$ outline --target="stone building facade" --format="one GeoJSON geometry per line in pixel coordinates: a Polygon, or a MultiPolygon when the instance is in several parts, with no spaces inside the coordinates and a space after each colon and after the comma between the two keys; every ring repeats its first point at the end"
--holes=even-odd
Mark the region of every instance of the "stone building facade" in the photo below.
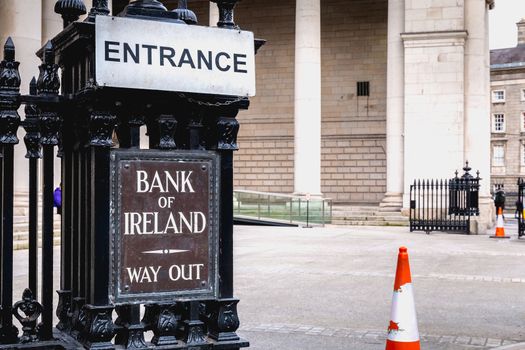
{"type": "MultiPolygon", "coordinates": [[[[488,209],[490,201],[490,125],[485,117],[490,114],[489,83],[488,12],[495,0],[322,0],[251,0],[239,2],[236,9],[236,21],[242,29],[250,30],[268,42],[257,56],[257,96],[251,100],[250,110],[240,113],[241,130],[239,136],[240,150],[235,157],[235,185],[237,189],[316,195],[332,198],[337,203],[373,203],[388,211],[408,208],[409,185],[417,178],[448,178],[468,160],[482,175],[481,201],[488,209]]],[[[19,51],[23,81],[29,81],[38,64],[33,52],[62,28],[59,17],[53,14],[54,0],[1,0],[0,5],[0,40],[12,35],[19,51]]],[[[215,25],[218,16],[215,4],[202,0],[189,1],[189,7],[197,13],[201,25],[215,25]]],[[[112,0],[113,13],[118,13],[128,1],[112,0]]],[[[21,178],[15,186],[19,194],[26,190],[27,186],[21,178]]],[[[176,7],[176,0],[164,2],[169,9],[176,7]]]]}
{"type": "Polygon", "coordinates": [[[491,159],[492,189],[502,186],[507,193],[517,193],[517,179],[525,175],[525,19],[517,23],[518,35],[518,43],[516,47],[491,51],[491,159]]]}

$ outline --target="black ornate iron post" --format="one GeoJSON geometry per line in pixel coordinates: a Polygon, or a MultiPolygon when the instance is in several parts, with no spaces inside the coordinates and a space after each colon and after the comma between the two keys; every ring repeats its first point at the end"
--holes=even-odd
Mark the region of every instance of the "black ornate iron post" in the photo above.
{"type": "Polygon", "coordinates": [[[209,0],[216,3],[219,9],[219,22],[217,23],[218,27],[232,29],[238,28],[237,27],[234,21],[234,8],[236,4],[239,0],[209,0]]]}
{"type": "MultiPolygon", "coordinates": [[[[249,101],[244,95],[253,91],[253,76],[240,89],[228,88],[216,92],[239,94],[244,96],[219,95],[212,91],[189,87],[183,93],[177,88],[157,84],[150,89],[137,89],[137,84],[120,85],[104,82],[104,68],[111,69],[110,60],[100,58],[100,50],[109,49],[95,33],[105,34],[108,24],[125,25],[133,20],[100,18],[109,13],[107,0],[94,0],[88,19],[82,23],[76,20],[85,10],[80,0],[58,0],[55,8],[64,20],[64,30],[37,53],[42,62],[38,79],[31,82],[29,95],[19,95],[20,79],[12,40],[7,40],[0,68],[0,208],[3,218],[0,228],[0,349],[24,348],[50,348],[107,350],[124,347],[128,349],[161,348],[166,349],[237,350],[250,344],[235,333],[240,325],[233,290],[233,151],[237,150],[238,111],[248,107],[249,101]],[[30,221],[29,286],[12,307],[13,265],[13,149],[20,120],[16,111],[21,103],[26,103],[25,140],[30,167],[30,221]],[[62,184],[61,259],[59,300],[56,310],[59,322],[53,330],[53,221],[55,145],[62,158],[62,184]],[[37,271],[37,160],[43,157],[42,252],[42,275],[41,304],[36,301],[37,271]],[[142,194],[143,172],[161,187],[158,173],[165,177],[168,195],[142,194]],[[168,222],[165,231],[150,227],[149,210],[152,205],[168,222]],[[147,125],[150,150],[140,150],[140,126],[147,125]],[[153,265],[154,279],[144,276],[134,282],[137,268],[153,265]],[[127,217],[145,216],[143,224],[131,223],[128,227],[137,234],[126,231],[127,217]],[[144,336],[146,330],[154,332],[152,342],[147,342],[144,336]],[[20,339],[12,316],[22,325],[20,339]],[[172,254],[188,253],[181,262],[172,254]],[[145,305],[145,316],[140,320],[140,305],[145,305]],[[113,143],[115,127],[119,150],[113,143]],[[143,278],[152,284],[142,289],[143,278]],[[172,235],[167,233],[196,233],[191,235],[172,235]],[[113,309],[119,317],[113,324],[113,309]]],[[[162,23],[166,30],[208,33],[208,29],[179,25],[196,23],[196,17],[183,0],[175,11],[167,11],[159,0],[137,0],[128,5],[121,15],[152,21],[146,25],[153,28],[162,23]]],[[[234,1],[217,1],[222,10],[222,28],[236,28],[233,19],[234,1]]],[[[249,65],[241,59],[254,53],[246,34],[240,35],[244,49],[237,64],[249,65]]],[[[215,34],[225,47],[240,33],[217,30],[215,34]]],[[[194,68],[187,49],[187,65],[194,68]]],[[[163,60],[168,51],[158,49],[163,60]]],[[[230,60],[223,51],[216,55],[230,60]]]]}
{"type": "MultiPolygon", "coordinates": [[[[219,118],[216,125],[217,135],[217,149],[221,154],[221,177],[223,180],[221,184],[221,193],[225,198],[221,201],[220,242],[220,250],[224,252],[233,252],[233,202],[229,199],[233,197],[233,151],[238,150],[237,143],[237,134],[239,130],[239,122],[235,119],[238,110],[225,108],[219,110],[220,115],[225,116],[219,118]]],[[[237,305],[239,300],[234,298],[233,287],[233,254],[219,254],[219,270],[220,280],[219,299],[208,304],[208,308],[207,312],[210,323],[208,327],[208,333],[210,337],[219,341],[227,341],[240,340],[236,333],[240,324],[237,312],[237,305]]]]}
{"type": "MultiPolygon", "coordinates": [[[[43,103],[39,105],[40,113],[41,142],[43,149],[43,200],[42,223],[42,301],[44,308],[42,315],[42,324],[40,330],[41,339],[46,340],[52,339],[53,306],[53,243],[54,239],[53,216],[53,207],[54,200],[53,196],[54,186],[54,147],[58,145],[59,139],[58,135],[60,127],[60,118],[54,106],[43,103]]],[[[40,72],[37,83],[37,95],[47,97],[57,96],[60,86],[60,82],[58,74],[58,66],[55,62],[55,53],[52,43],[49,41],[44,48],[42,59],[43,63],[39,68],[40,72]]]]}
{"type": "Polygon", "coordinates": [[[88,304],[83,308],[86,315],[86,322],[82,335],[83,340],[89,349],[114,349],[111,341],[114,336],[115,328],[112,319],[112,314],[114,306],[110,304],[108,295],[109,273],[110,212],[109,208],[110,200],[109,196],[110,190],[109,186],[110,170],[110,148],[113,144],[112,136],[116,123],[116,116],[104,106],[96,102],[88,107],[90,111],[89,120],[89,139],[90,151],[93,186],[90,199],[93,224],[89,233],[90,239],[90,260],[92,273],[89,288],[88,304]]]}
{"type": "Polygon", "coordinates": [[[15,61],[15,45],[9,37],[4,46],[4,59],[0,63],[0,145],[2,149],[2,159],[1,180],[2,192],[1,197],[2,203],[1,208],[3,220],[1,224],[0,237],[2,252],[0,267],[1,267],[2,277],[0,288],[1,308],[0,343],[12,343],[16,341],[18,330],[13,326],[12,313],[13,263],[13,207],[14,147],[19,141],[16,135],[20,120],[17,110],[20,105],[19,99],[19,89],[21,82],[19,72],[19,62],[15,61]]]}
{"type": "MultiPolygon", "coordinates": [[[[37,246],[38,198],[38,159],[42,157],[40,141],[40,132],[38,108],[35,104],[27,103],[25,109],[25,120],[21,123],[26,132],[24,139],[27,151],[25,156],[29,161],[29,240],[29,266],[37,266],[37,246]]],[[[37,298],[37,273],[36,269],[30,269],[29,274],[29,287],[35,299],[37,298]]],[[[29,89],[31,97],[37,95],[37,85],[36,80],[33,76],[29,89]]]]}
{"type": "Polygon", "coordinates": [[[108,4],[108,0],[92,0],[92,7],[90,11],[86,20],[91,21],[89,22],[94,22],[96,16],[99,15],[107,16],[110,12],[108,4]]]}

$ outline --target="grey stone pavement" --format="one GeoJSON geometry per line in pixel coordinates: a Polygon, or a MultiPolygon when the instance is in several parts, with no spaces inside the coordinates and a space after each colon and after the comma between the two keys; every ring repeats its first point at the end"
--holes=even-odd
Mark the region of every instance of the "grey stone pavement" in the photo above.
{"type": "MultiPolygon", "coordinates": [[[[525,341],[525,239],[517,240],[516,223],[509,220],[506,224],[506,233],[513,237],[509,240],[494,240],[485,235],[473,236],[439,233],[409,233],[406,227],[353,227],[291,228],[235,226],[235,295],[240,299],[239,312],[241,323],[239,334],[250,341],[252,350],[333,350],[346,349],[367,350],[384,349],[386,330],[389,320],[394,276],[398,247],[405,244],[409,252],[422,347],[429,350],[466,349],[525,348],[516,344],[525,341]]],[[[15,255],[15,278],[18,295],[26,284],[27,251],[17,251],[15,255]]],[[[54,276],[58,283],[58,265],[54,276]]]]}

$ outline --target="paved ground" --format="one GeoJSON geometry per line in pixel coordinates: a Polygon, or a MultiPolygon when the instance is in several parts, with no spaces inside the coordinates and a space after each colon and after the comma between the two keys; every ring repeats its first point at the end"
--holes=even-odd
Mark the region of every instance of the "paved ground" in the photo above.
{"type": "MultiPolygon", "coordinates": [[[[484,236],[472,236],[441,234],[408,233],[406,228],[337,227],[333,228],[285,228],[235,227],[236,296],[240,298],[239,311],[242,325],[239,334],[250,340],[253,350],[335,350],[344,349],[367,350],[384,349],[385,333],[389,319],[394,275],[398,246],[407,245],[409,252],[423,350],[458,349],[488,349],[525,341],[525,239],[518,241],[509,222],[506,231],[513,236],[511,240],[497,241],[484,236]]],[[[17,286],[21,289],[25,284],[26,251],[18,251],[15,255],[17,286]]]]}
{"type": "Polygon", "coordinates": [[[519,242],[514,235],[511,240],[498,241],[482,236],[410,233],[404,228],[374,228],[352,227],[347,228],[307,229],[238,227],[236,231],[236,294],[241,300],[239,307],[242,324],[241,333],[252,342],[252,348],[258,350],[283,349],[384,349],[385,331],[389,318],[397,248],[405,244],[409,249],[420,331],[424,349],[452,349],[491,348],[525,340],[525,240],[519,242]]]}

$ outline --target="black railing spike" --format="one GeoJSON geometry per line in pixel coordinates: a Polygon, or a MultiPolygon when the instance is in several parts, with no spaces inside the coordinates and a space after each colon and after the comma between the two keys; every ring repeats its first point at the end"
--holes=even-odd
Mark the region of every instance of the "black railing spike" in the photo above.
{"type": "Polygon", "coordinates": [[[36,95],[37,93],[37,83],[36,78],[37,77],[33,76],[31,81],[29,85],[29,94],[32,95],[36,95]]]}
{"type": "Polygon", "coordinates": [[[43,61],[44,64],[54,64],[55,59],[54,54],[54,49],[51,41],[48,41],[45,46],[44,48],[43,61]]]}
{"type": "Polygon", "coordinates": [[[4,59],[5,61],[9,61],[11,62],[15,60],[15,46],[13,41],[11,37],[8,37],[4,46],[4,59]]]}

